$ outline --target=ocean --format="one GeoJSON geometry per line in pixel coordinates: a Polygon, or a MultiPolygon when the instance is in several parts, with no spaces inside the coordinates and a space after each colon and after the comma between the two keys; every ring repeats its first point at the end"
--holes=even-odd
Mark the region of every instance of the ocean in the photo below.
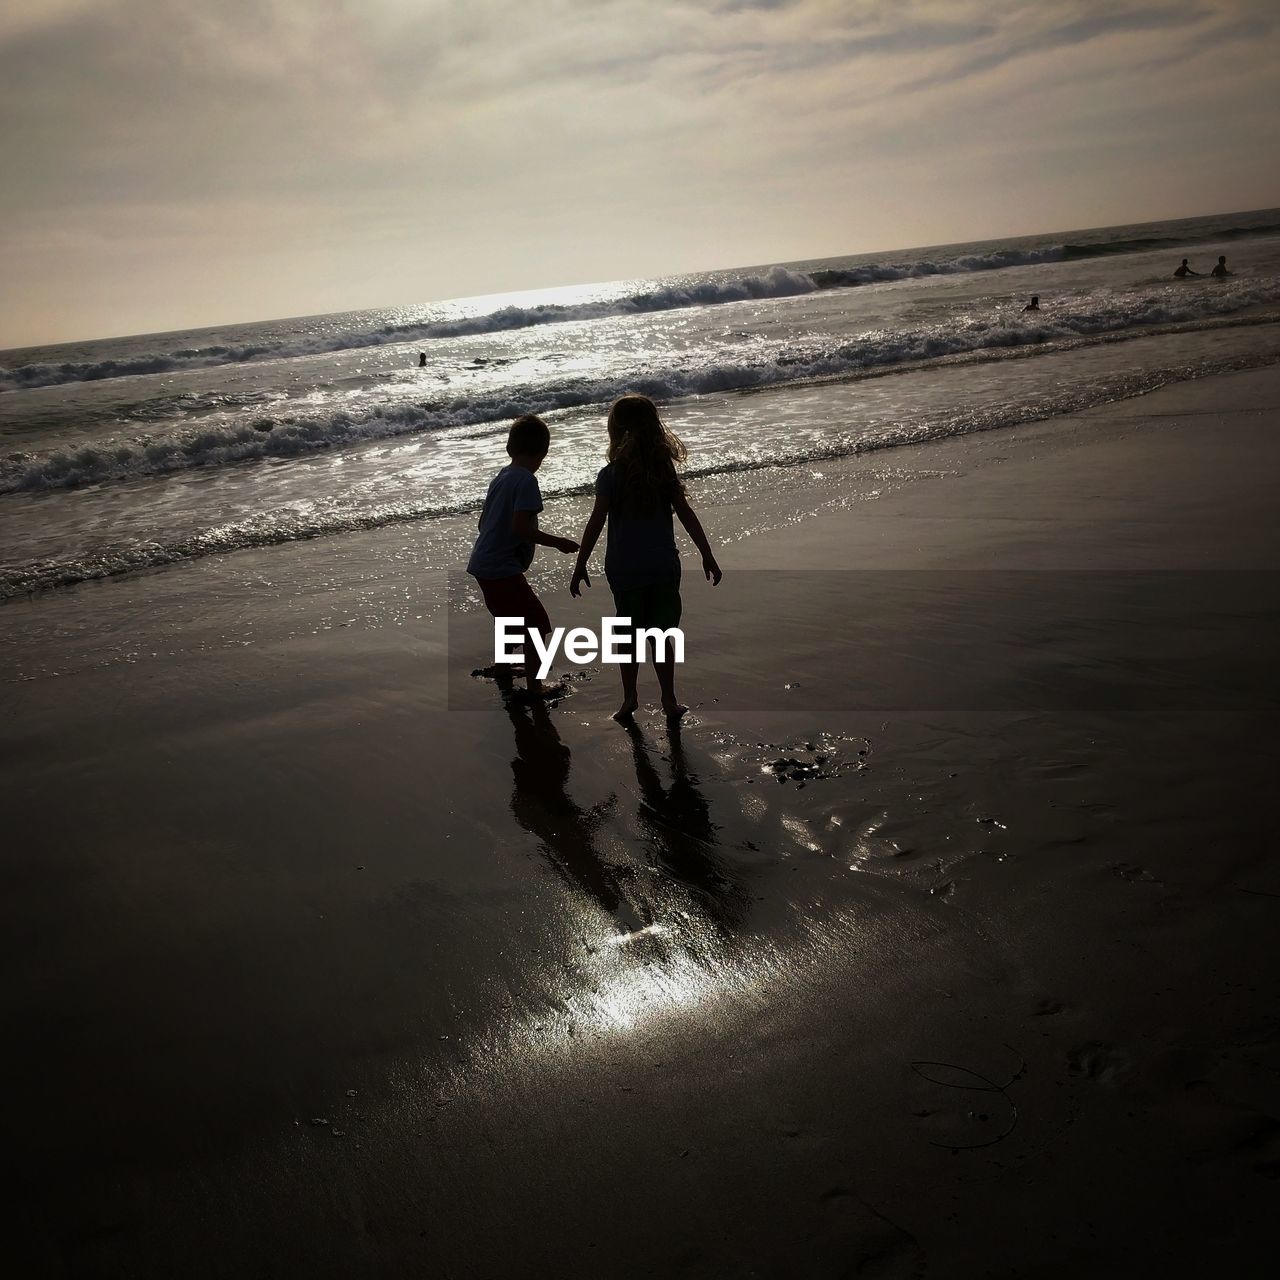
{"type": "Polygon", "coordinates": [[[545,496],[587,492],[602,461],[606,406],[626,390],[653,396],[687,445],[699,492],[723,497],[748,474],[1052,417],[1184,379],[1280,361],[1280,210],[1268,210],[539,291],[0,352],[0,599],[210,556],[412,521],[425,537],[433,519],[478,509],[513,415],[539,412],[553,428],[553,450],[539,476],[545,496]],[[1229,280],[1172,278],[1181,256],[1206,274],[1220,253],[1228,255],[1229,280]],[[1042,299],[1039,312],[1022,311],[1032,293],[1042,299]]]}

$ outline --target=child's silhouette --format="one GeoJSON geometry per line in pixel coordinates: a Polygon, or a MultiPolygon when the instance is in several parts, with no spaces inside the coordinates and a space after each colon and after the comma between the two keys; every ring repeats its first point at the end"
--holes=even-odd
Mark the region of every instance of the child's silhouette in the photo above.
{"type": "MultiPolygon", "coordinates": [[[[607,520],[609,526],[604,571],[614,597],[616,616],[631,618],[633,627],[668,629],[678,626],[682,611],[680,592],[680,561],[673,530],[673,514],[677,516],[701,554],[705,577],[717,586],[723,577],[701,525],[690,504],[674,466],[688,457],[684,444],[663,423],[653,402],[642,395],[626,395],[613,404],[608,417],[608,463],[597,476],[595,504],[586,525],[570,587],[572,596],[579,597],[581,585],[590,586],[587,563],[607,520]]],[[[658,661],[655,654],[654,665],[660,687],[662,708],[668,717],[677,718],[688,709],[676,700],[673,660],[658,661]]],[[[638,661],[620,665],[624,699],[614,718],[626,722],[637,710],[638,661]]]]}
{"type": "MultiPolygon", "coordinates": [[[[490,484],[478,523],[479,533],[466,570],[476,579],[489,612],[495,617],[522,617],[526,629],[537,629],[544,637],[552,631],[548,614],[525,577],[538,545],[545,545],[567,554],[578,550],[578,543],[539,530],[537,517],[544,505],[535,475],[550,448],[550,434],[545,422],[533,415],[523,415],[512,424],[506,444],[511,463],[499,471],[490,484]]],[[[540,691],[536,663],[530,660],[524,662],[529,693],[540,691]]]]}

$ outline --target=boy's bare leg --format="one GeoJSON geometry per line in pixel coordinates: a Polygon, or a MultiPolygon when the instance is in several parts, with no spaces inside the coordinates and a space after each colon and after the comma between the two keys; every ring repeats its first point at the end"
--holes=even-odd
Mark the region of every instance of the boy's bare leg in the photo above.
{"type": "Polygon", "coordinates": [[[688,710],[687,706],[678,702],[675,695],[674,687],[675,665],[672,660],[660,662],[655,661],[654,666],[661,692],[661,705],[664,712],[669,718],[678,718],[688,710]]]}
{"type": "Polygon", "coordinates": [[[527,692],[532,697],[540,697],[543,690],[542,684],[537,674],[539,664],[536,653],[531,652],[533,646],[527,645],[525,656],[525,675],[527,692]]]}
{"type": "Polygon", "coordinates": [[[623,689],[623,703],[613,718],[619,721],[625,721],[631,718],[638,707],[637,687],[639,668],[639,662],[626,662],[619,665],[623,689]]]}
{"type": "Polygon", "coordinates": [[[527,693],[530,697],[540,696],[542,689],[541,683],[537,677],[538,662],[537,657],[530,642],[526,638],[521,653],[521,658],[527,693]]]}

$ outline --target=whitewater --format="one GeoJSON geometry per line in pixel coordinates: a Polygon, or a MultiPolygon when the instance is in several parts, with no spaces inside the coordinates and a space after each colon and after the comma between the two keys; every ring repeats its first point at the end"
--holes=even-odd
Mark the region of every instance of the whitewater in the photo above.
{"type": "Polygon", "coordinates": [[[1264,211],[449,301],[426,305],[0,352],[0,596],[6,597],[207,555],[466,511],[476,506],[500,457],[504,424],[519,412],[540,412],[551,424],[557,444],[541,476],[547,494],[585,492],[601,460],[604,409],[628,389],[653,396],[691,448],[690,471],[710,488],[732,476],[1045,418],[1187,377],[1280,361],[1280,210],[1264,211]],[[1181,255],[1206,272],[1219,253],[1229,254],[1230,279],[1174,280],[1171,273],[1181,255]],[[1041,295],[1039,312],[1022,310],[1030,294],[1041,295]]]}

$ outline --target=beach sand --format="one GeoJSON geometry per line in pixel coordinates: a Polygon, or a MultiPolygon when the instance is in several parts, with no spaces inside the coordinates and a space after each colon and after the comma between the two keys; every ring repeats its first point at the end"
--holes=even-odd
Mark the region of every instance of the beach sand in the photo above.
{"type": "MultiPolygon", "coordinates": [[[[1280,1158],[1280,866],[1273,831],[1279,369],[1179,385],[1062,420],[743,480],[742,499],[703,512],[727,575],[713,590],[686,559],[687,723],[673,735],[650,704],[630,732],[608,720],[619,696],[612,671],[571,667],[570,694],[545,711],[508,705],[470,670],[488,664],[489,622],[474,609],[445,610],[445,575],[414,572],[411,527],[226,557],[17,602],[0,611],[16,678],[1,686],[8,822],[0,927],[5,966],[5,1145],[19,1184],[5,1204],[7,1253],[20,1276],[1074,1276],[1264,1273],[1280,1158]]],[[[538,576],[558,624],[598,619],[608,597],[568,600],[567,568],[543,552],[538,576]]],[[[586,508],[580,499],[549,503],[543,526],[576,534],[586,508]]]]}

